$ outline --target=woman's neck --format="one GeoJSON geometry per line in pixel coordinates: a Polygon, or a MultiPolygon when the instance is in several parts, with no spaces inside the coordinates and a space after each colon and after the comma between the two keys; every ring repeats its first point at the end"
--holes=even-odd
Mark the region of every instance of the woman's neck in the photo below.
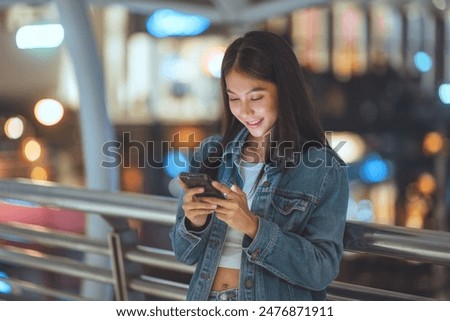
{"type": "Polygon", "coordinates": [[[265,141],[261,139],[257,140],[253,140],[250,138],[248,138],[243,147],[242,152],[241,158],[245,161],[247,162],[256,163],[264,162],[266,153],[266,147],[269,145],[265,141]]]}

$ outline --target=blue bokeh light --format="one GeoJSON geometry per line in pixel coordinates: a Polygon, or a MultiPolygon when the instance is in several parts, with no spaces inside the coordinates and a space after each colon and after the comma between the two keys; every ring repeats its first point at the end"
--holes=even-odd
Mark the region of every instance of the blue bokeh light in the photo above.
{"type": "Polygon", "coordinates": [[[171,177],[174,178],[178,176],[181,172],[185,171],[185,172],[189,170],[189,163],[187,158],[184,153],[171,151],[171,152],[167,153],[164,159],[164,169],[167,174],[171,177]]]}
{"type": "Polygon", "coordinates": [[[391,171],[389,163],[381,158],[378,154],[371,154],[365,159],[361,165],[359,173],[361,180],[366,183],[377,183],[382,182],[388,179],[391,175],[391,171]]]}
{"type": "Polygon", "coordinates": [[[203,16],[184,13],[170,9],[158,9],[148,18],[146,26],[147,26],[147,31],[152,35],[158,38],[162,38],[174,36],[195,36],[200,34],[207,30],[211,23],[209,19],[203,16]]]}
{"type": "Polygon", "coordinates": [[[224,56],[223,54],[221,55],[215,55],[208,64],[208,69],[212,76],[216,78],[220,78],[221,76],[221,67],[224,56]]]}
{"type": "Polygon", "coordinates": [[[414,63],[416,67],[420,72],[425,73],[431,70],[433,63],[431,56],[427,53],[423,51],[418,51],[414,56],[414,63]]]}
{"type": "Polygon", "coordinates": [[[450,104],[450,83],[444,83],[439,86],[439,97],[442,103],[446,104],[450,104]]]}
{"type": "MultiPolygon", "coordinates": [[[[6,282],[0,279],[0,293],[3,294],[8,294],[12,293],[12,286],[6,282]]],[[[0,278],[7,279],[8,277],[6,273],[0,271],[0,278]]]]}

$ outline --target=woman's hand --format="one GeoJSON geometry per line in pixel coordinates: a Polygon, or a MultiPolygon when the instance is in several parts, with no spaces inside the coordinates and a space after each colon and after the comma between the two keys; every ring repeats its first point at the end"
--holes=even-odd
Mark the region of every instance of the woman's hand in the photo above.
{"type": "Polygon", "coordinates": [[[222,199],[213,197],[200,197],[201,201],[216,206],[216,214],[217,218],[225,222],[229,226],[246,234],[251,238],[255,238],[258,228],[258,217],[249,210],[247,200],[247,196],[238,186],[234,185],[230,188],[213,180],[212,185],[224,195],[226,199],[222,199]]]}
{"type": "Polygon", "coordinates": [[[212,213],[217,207],[217,205],[200,201],[195,195],[204,192],[204,188],[200,187],[196,188],[189,188],[179,179],[179,183],[185,193],[182,207],[184,211],[186,218],[191,222],[192,226],[197,228],[201,227],[205,225],[207,221],[208,215],[212,213]]]}

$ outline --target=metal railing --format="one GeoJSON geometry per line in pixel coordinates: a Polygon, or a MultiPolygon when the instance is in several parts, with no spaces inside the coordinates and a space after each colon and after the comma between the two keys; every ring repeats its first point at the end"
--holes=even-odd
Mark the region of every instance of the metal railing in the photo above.
{"type": "MultiPolygon", "coordinates": [[[[97,240],[89,239],[81,235],[17,223],[1,223],[0,228],[0,264],[31,269],[45,273],[52,273],[81,280],[89,280],[113,286],[116,300],[130,300],[150,297],[162,300],[184,300],[186,293],[188,280],[194,268],[177,262],[172,252],[166,249],[139,245],[137,233],[134,229],[113,229],[105,240],[97,240]],[[84,262],[82,257],[88,253],[109,257],[111,264],[109,268],[92,266],[84,262]],[[182,276],[182,281],[176,280],[173,275],[182,276]],[[78,253],[74,257],[71,253],[78,253]]],[[[121,192],[114,193],[59,186],[55,184],[36,184],[26,180],[0,180],[0,200],[13,203],[18,200],[29,205],[53,207],[75,210],[91,215],[99,214],[106,218],[120,218],[137,220],[168,228],[175,222],[176,200],[172,198],[121,192]]],[[[347,221],[344,243],[346,251],[370,254],[428,263],[444,266],[450,266],[450,233],[347,221]]],[[[334,281],[330,287],[328,298],[332,300],[382,299],[393,300],[426,300],[430,298],[334,281]]],[[[88,300],[79,293],[11,277],[7,279],[0,277],[0,281],[5,281],[15,288],[44,296],[51,299],[76,300],[88,300]]]]}

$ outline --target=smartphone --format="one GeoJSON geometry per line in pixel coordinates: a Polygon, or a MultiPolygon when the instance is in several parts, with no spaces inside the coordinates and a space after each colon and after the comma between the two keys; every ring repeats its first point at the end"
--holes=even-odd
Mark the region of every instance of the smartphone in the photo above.
{"type": "Polygon", "coordinates": [[[218,190],[212,186],[212,180],[210,176],[206,174],[202,173],[189,173],[183,172],[179,174],[180,179],[185,183],[188,188],[200,187],[204,187],[204,192],[196,195],[199,196],[216,197],[218,198],[225,199],[224,195],[218,190]]]}

